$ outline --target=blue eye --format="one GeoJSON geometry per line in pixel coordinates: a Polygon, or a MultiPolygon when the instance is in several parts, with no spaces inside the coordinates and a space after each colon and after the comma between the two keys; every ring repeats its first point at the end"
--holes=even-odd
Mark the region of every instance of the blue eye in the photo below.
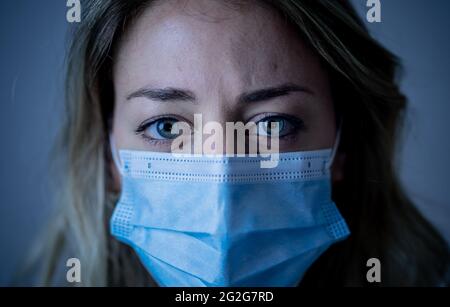
{"type": "Polygon", "coordinates": [[[167,117],[165,118],[161,118],[147,124],[145,124],[138,128],[137,133],[142,133],[144,138],[155,140],[172,140],[179,136],[179,134],[173,134],[172,129],[175,123],[179,122],[179,120],[174,118],[167,117]]]}
{"type": "Polygon", "coordinates": [[[300,129],[302,124],[301,120],[287,118],[283,116],[269,116],[257,122],[258,130],[258,135],[270,137],[277,132],[280,138],[296,132],[300,129]],[[277,124],[277,130],[275,131],[272,130],[272,124],[277,124]]]}

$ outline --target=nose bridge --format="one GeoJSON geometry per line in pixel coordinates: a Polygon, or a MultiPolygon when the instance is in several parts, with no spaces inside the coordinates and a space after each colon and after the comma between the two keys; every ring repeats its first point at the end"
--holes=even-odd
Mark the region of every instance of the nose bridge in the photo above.
{"type": "Polygon", "coordinates": [[[197,114],[201,116],[202,126],[201,130],[203,141],[203,154],[220,155],[233,155],[236,151],[237,138],[235,133],[228,128],[234,127],[235,123],[242,121],[237,111],[233,109],[233,101],[223,95],[213,95],[207,103],[212,107],[207,107],[197,114]]]}
{"type": "Polygon", "coordinates": [[[227,144],[226,135],[225,123],[227,118],[223,111],[219,112],[216,111],[212,114],[208,114],[204,119],[202,130],[203,144],[203,153],[209,155],[221,155],[227,153],[226,144],[227,144]]]}
{"type": "Polygon", "coordinates": [[[241,110],[237,103],[239,95],[244,92],[249,81],[247,76],[242,74],[242,68],[238,67],[234,64],[225,66],[212,64],[210,68],[215,73],[207,75],[210,77],[204,82],[203,94],[200,99],[202,104],[201,111],[203,122],[204,131],[203,132],[204,153],[219,155],[225,154],[230,155],[236,153],[236,138],[234,133],[227,133],[227,123],[234,123],[243,121],[241,110]]]}
{"type": "Polygon", "coordinates": [[[203,142],[203,153],[209,155],[223,155],[232,156],[250,153],[255,155],[258,151],[258,142],[256,136],[257,131],[256,124],[252,123],[246,123],[238,121],[229,120],[227,121],[211,121],[204,123],[202,134],[203,142]]]}

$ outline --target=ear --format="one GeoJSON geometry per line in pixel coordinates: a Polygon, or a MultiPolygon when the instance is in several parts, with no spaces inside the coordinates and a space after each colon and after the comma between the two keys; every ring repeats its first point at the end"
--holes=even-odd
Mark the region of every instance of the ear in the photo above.
{"type": "Polygon", "coordinates": [[[340,153],[338,152],[335,157],[335,159],[332,166],[332,184],[336,183],[341,182],[344,180],[344,167],[346,158],[346,154],[344,153],[340,153]]]}

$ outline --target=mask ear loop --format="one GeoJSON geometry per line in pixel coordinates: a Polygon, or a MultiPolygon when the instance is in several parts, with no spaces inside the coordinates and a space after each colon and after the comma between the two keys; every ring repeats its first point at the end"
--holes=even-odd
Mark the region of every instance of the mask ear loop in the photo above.
{"type": "Polygon", "coordinates": [[[112,135],[110,133],[109,137],[110,149],[114,163],[117,169],[122,176],[123,176],[123,171],[122,164],[119,157],[117,153],[117,148],[116,148],[114,139],[112,135]]]}
{"type": "Polygon", "coordinates": [[[336,155],[340,144],[341,135],[342,127],[342,120],[341,120],[338,127],[335,140],[330,157],[330,158],[326,164],[326,168],[329,169],[330,169],[333,164],[336,155]]]}

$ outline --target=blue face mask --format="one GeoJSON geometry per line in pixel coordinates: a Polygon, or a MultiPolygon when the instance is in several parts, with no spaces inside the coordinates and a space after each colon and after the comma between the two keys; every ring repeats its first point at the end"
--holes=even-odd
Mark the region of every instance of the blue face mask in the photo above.
{"type": "Polygon", "coordinates": [[[133,247],[144,265],[159,285],[164,286],[293,286],[297,285],[309,267],[331,244],[348,236],[349,231],[345,222],[331,199],[330,165],[332,160],[332,150],[280,154],[277,168],[270,169],[260,168],[262,158],[196,157],[177,158],[167,153],[120,151],[120,168],[122,175],[122,193],[111,220],[111,233],[120,240],[133,247]]]}

